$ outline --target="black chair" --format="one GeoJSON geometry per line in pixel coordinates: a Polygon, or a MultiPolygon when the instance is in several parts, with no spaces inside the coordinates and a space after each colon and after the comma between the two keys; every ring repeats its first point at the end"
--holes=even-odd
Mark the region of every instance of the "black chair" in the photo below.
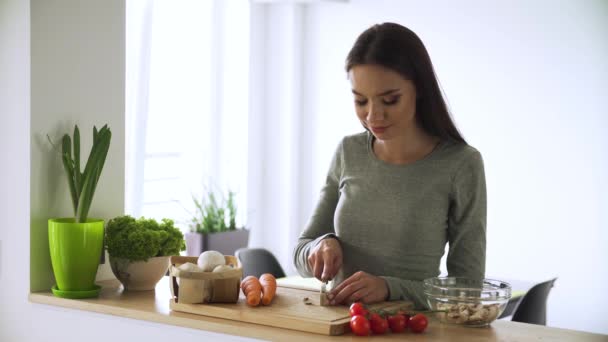
{"type": "Polygon", "coordinates": [[[535,285],[524,295],[512,316],[512,321],[541,325],[546,325],[546,316],[547,300],[549,293],[557,278],[555,278],[548,281],[541,283],[535,285]]]}
{"type": "Polygon", "coordinates": [[[269,273],[273,275],[277,278],[285,277],[285,273],[275,256],[269,251],[263,248],[240,248],[235,253],[235,255],[242,265],[243,277],[250,275],[258,277],[265,273],[269,273]]]}

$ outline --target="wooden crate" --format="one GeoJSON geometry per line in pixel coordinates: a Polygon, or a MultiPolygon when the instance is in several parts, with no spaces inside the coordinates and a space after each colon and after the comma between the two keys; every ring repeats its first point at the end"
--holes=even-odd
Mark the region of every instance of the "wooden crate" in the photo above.
{"type": "Polygon", "coordinates": [[[238,301],[240,290],[240,281],[242,277],[242,269],[238,259],[233,256],[225,256],[226,264],[232,266],[232,270],[218,273],[210,272],[190,272],[181,270],[177,267],[188,262],[196,264],[198,259],[197,257],[192,257],[172,256],[169,269],[171,293],[173,298],[180,303],[196,304],[203,303],[234,303],[238,301]]]}

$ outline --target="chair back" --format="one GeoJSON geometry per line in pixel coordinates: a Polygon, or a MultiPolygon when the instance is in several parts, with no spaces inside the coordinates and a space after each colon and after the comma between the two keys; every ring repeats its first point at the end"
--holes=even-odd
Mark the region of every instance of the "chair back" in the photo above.
{"type": "Polygon", "coordinates": [[[273,275],[277,278],[285,277],[285,273],[275,256],[269,251],[263,248],[240,248],[235,253],[235,255],[242,265],[243,277],[250,275],[258,277],[265,273],[269,273],[273,275]]]}
{"type": "Polygon", "coordinates": [[[546,314],[547,300],[549,293],[557,278],[555,278],[548,281],[537,284],[528,291],[521,300],[512,317],[512,321],[541,325],[546,325],[546,314]]]}

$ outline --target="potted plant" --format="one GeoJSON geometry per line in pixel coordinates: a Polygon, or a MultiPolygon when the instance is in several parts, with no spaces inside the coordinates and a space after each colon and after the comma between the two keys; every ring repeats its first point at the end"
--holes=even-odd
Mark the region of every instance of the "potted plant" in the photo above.
{"type": "Polygon", "coordinates": [[[80,163],[80,132],[76,124],[72,138],[68,133],[62,137],[61,156],[70,191],[74,217],[49,219],[48,224],[49,247],[52,265],[56,283],[51,290],[55,296],[69,298],[88,298],[98,296],[101,288],[94,283],[103,247],[104,227],[104,220],[88,217],[94,193],[104,165],[111,141],[111,130],[105,125],[98,131],[96,127],[93,128],[93,144],[83,172],[80,163]]]}
{"type": "Polygon", "coordinates": [[[140,218],[136,219],[128,215],[113,218],[108,223],[106,229],[106,247],[108,251],[111,268],[114,274],[123,285],[126,290],[153,290],[158,282],[167,271],[170,263],[170,256],[179,255],[180,251],[185,250],[184,236],[180,230],[174,226],[174,222],[169,219],[164,219],[159,223],[153,219],[140,218]]]}
{"type": "Polygon", "coordinates": [[[237,249],[248,246],[249,231],[244,228],[237,228],[236,223],[236,218],[237,210],[235,202],[235,193],[230,191],[227,200],[222,202],[218,201],[214,192],[210,191],[200,200],[193,196],[196,211],[192,217],[189,226],[191,231],[186,234],[187,256],[199,256],[203,251],[210,250],[214,250],[226,255],[233,255],[237,249]]]}

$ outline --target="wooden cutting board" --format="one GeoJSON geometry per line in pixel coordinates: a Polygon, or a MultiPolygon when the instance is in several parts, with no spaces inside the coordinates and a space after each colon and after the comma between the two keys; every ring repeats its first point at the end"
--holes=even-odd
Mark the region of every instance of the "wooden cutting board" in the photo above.
{"type": "MultiPolygon", "coordinates": [[[[244,296],[241,291],[238,302],[234,304],[182,304],[173,298],[170,303],[171,310],[220,318],[308,332],[329,335],[340,335],[350,331],[348,306],[319,306],[319,292],[292,288],[278,287],[276,296],[270,306],[251,307],[246,304],[244,296]]],[[[369,306],[373,309],[383,308],[388,309],[400,307],[411,308],[412,304],[408,302],[385,302],[369,306]]]]}

